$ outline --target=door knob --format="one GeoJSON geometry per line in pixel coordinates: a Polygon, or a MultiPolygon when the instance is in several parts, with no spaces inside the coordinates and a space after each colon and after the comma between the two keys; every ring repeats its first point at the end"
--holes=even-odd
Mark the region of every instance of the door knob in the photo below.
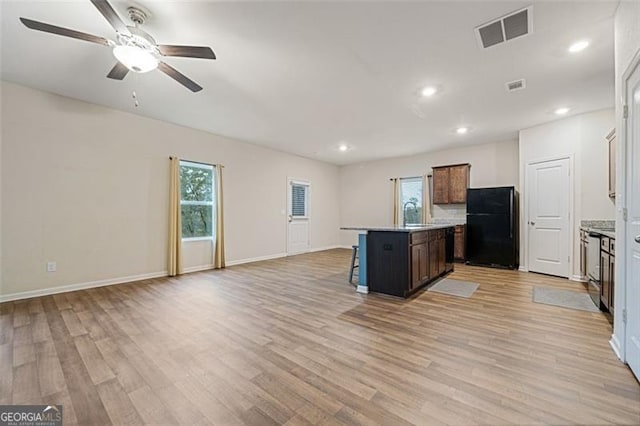
{"type": "Polygon", "coordinates": [[[635,242],[639,244],[640,244],[640,235],[639,235],[635,237],[635,242]]]}

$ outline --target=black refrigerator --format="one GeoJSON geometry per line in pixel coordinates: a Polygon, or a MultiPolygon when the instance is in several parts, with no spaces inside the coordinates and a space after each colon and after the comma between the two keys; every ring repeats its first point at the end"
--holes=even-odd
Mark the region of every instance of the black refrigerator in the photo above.
{"type": "Polygon", "coordinates": [[[518,218],[518,194],[514,187],[497,187],[493,188],[469,188],[467,194],[466,252],[467,264],[517,269],[519,260],[518,218]]]}

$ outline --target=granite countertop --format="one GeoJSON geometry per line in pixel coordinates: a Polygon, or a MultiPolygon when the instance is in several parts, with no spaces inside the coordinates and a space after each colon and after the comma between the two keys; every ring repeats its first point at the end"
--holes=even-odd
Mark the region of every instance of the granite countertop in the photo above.
{"type": "Polygon", "coordinates": [[[420,224],[422,225],[398,226],[382,226],[374,227],[376,226],[368,227],[348,226],[339,228],[342,230],[363,231],[372,231],[395,232],[406,232],[410,233],[431,230],[451,228],[455,225],[443,224],[420,224]]]}
{"type": "Polygon", "coordinates": [[[581,226],[580,229],[585,231],[587,232],[591,232],[595,233],[611,238],[615,239],[615,230],[611,230],[610,228],[606,229],[591,227],[585,226],[581,226]]]}
{"type": "Polygon", "coordinates": [[[580,229],[589,232],[597,233],[615,239],[615,220],[582,220],[581,223],[580,229]]]}

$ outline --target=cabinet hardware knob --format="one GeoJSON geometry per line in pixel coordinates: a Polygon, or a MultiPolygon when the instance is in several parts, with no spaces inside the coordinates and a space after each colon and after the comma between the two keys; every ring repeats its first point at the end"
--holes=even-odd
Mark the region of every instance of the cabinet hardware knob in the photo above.
{"type": "Polygon", "coordinates": [[[635,242],[639,244],[640,244],[640,235],[639,235],[635,237],[635,242]]]}

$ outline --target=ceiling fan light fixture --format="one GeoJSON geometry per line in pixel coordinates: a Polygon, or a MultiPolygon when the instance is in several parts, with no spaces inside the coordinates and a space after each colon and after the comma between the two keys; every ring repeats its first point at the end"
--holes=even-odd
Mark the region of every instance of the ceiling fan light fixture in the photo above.
{"type": "Polygon", "coordinates": [[[145,50],[135,46],[127,46],[119,45],[114,47],[113,52],[115,58],[130,70],[137,73],[144,73],[149,72],[157,68],[159,64],[159,60],[151,53],[145,50]]]}

